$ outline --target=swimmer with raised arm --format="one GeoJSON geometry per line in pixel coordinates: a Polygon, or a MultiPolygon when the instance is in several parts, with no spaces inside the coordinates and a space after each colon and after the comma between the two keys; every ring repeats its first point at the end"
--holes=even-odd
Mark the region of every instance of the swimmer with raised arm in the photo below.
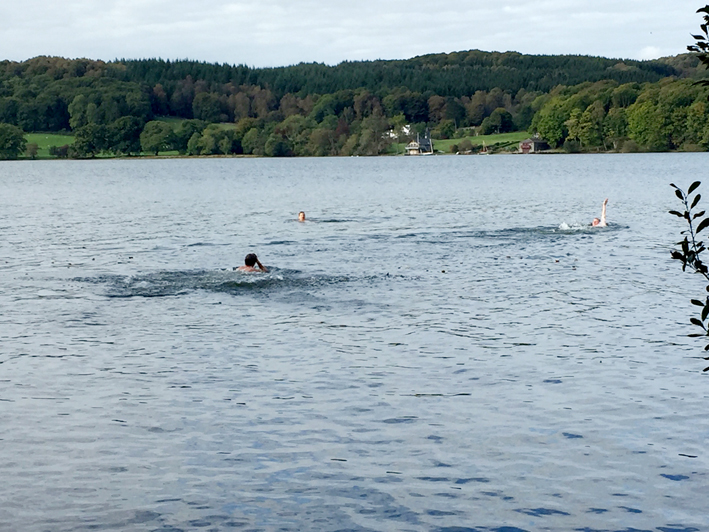
{"type": "Polygon", "coordinates": [[[608,201],[607,197],[602,204],[602,209],[601,218],[594,218],[591,224],[594,227],[607,227],[606,216],[606,208],[608,201]]]}
{"type": "Polygon", "coordinates": [[[268,269],[261,264],[256,255],[257,254],[249,253],[245,258],[245,265],[239,267],[234,269],[238,271],[247,272],[268,272],[268,269]],[[256,264],[258,268],[254,267],[256,264]]]}

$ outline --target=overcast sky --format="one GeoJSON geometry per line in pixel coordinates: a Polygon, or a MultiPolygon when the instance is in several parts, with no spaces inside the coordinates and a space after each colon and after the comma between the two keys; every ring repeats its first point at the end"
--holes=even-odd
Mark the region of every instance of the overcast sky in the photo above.
{"type": "Polygon", "coordinates": [[[616,58],[651,59],[685,52],[703,19],[695,11],[709,2],[682,0],[469,0],[427,2],[404,0],[263,0],[257,1],[223,0],[0,0],[0,58],[20,61],[41,55],[110,60],[121,58],[193,59],[215,63],[242,64],[259,67],[292,65],[303,61],[336,64],[345,60],[405,59],[424,54],[477,49],[487,51],[516,51],[526,54],[582,54],[616,58]]]}

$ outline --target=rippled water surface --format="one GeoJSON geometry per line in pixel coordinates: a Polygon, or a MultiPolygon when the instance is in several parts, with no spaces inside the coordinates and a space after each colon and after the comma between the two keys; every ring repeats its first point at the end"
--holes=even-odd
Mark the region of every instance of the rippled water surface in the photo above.
{"type": "Polygon", "coordinates": [[[709,376],[703,374],[702,343],[689,338],[690,297],[701,298],[705,285],[668,258],[683,226],[666,210],[679,207],[668,182],[685,187],[707,167],[707,154],[309,159],[280,160],[252,159],[5,162],[0,169],[0,531],[132,530],[497,531],[708,531],[709,376]],[[232,271],[252,251],[271,269],[266,275],[232,271]],[[609,196],[609,228],[587,227],[609,196]],[[295,221],[300,209],[308,214],[305,224],[295,221]]]}

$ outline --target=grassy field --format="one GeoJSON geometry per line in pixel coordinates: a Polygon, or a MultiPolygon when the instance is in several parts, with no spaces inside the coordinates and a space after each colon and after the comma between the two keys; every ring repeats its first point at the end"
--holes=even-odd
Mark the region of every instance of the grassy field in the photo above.
{"type": "Polygon", "coordinates": [[[61,146],[73,143],[74,137],[70,134],[65,135],[54,133],[28,133],[24,135],[28,144],[33,143],[37,144],[38,148],[38,158],[49,158],[49,146],[61,146]]]}
{"type": "MultiPolygon", "coordinates": [[[[530,137],[530,133],[526,132],[513,132],[494,135],[486,135],[466,137],[474,147],[478,147],[484,144],[493,151],[506,151],[510,147],[517,148],[518,143],[530,137]]],[[[433,140],[435,152],[450,153],[450,147],[455,144],[459,144],[464,138],[456,138],[458,139],[433,140]]],[[[402,143],[396,143],[392,145],[392,153],[403,154],[406,144],[402,143]]]]}

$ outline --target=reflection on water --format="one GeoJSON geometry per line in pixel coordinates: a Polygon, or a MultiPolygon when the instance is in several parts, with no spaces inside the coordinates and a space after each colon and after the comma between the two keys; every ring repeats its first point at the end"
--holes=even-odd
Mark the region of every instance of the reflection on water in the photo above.
{"type": "Polygon", "coordinates": [[[702,375],[701,350],[687,338],[691,276],[682,277],[667,252],[681,230],[662,218],[675,201],[666,183],[704,168],[703,154],[669,155],[303,160],[98,161],[7,164],[0,167],[0,267],[4,281],[0,289],[0,405],[2,417],[0,530],[379,530],[453,531],[624,530],[700,531],[708,528],[703,492],[707,486],[706,375],[702,375]],[[268,274],[245,274],[231,269],[253,251],[270,270],[268,274]],[[587,226],[602,197],[612,197],[607,229],[587,226]],[[306,224],[290,219],[302,208],[309,214],[306,224]]]}

